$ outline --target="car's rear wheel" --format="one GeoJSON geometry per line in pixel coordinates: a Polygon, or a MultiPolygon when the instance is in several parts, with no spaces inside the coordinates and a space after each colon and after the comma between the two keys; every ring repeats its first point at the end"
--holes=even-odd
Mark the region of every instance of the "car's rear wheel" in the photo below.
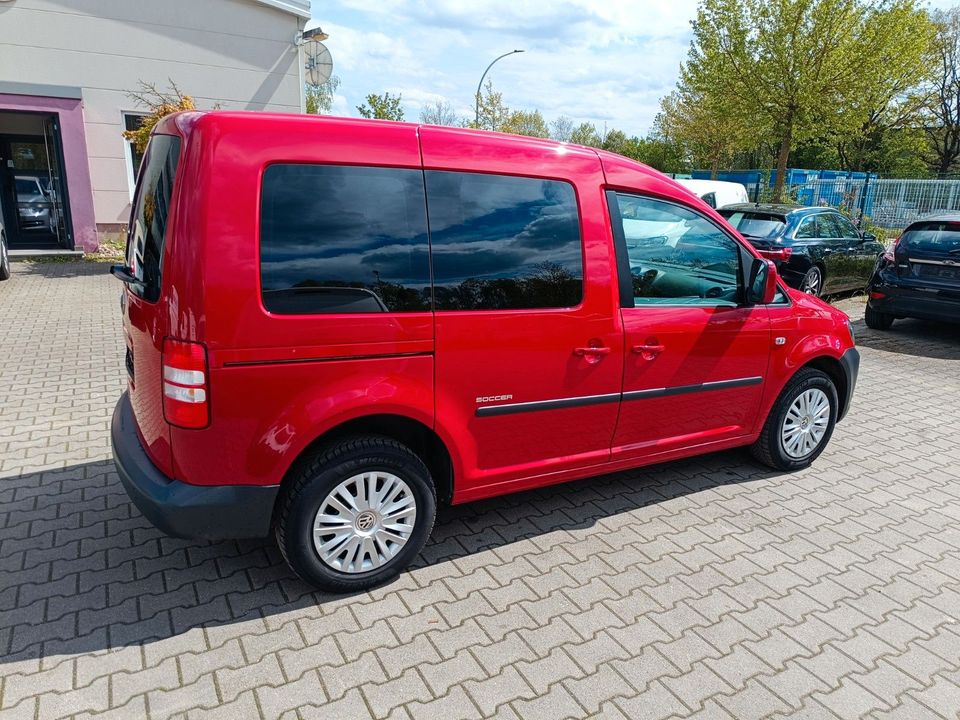
{"type": "Polygon", "coordinates": [[[801,282],[800,289],[805,293],[820,297],[823,291],[823,272],[819,266],[813,265],[807,272],[801,282]]]}
{"type": "Polygon", "coordinates": [[[0,281],[7,280],[11,276],[10,263],[5,235],[0,233],[0,281]]]}
{"type": "Polygon", "coordinates": [[[837,419],[839,406],[837,390],[830,377],[821,371],[810,368],[803,368],[793,377],[778,397],[772,408],[758,439],[751,448],[752,454],[763,463],[776,469],[790,471],[808,467],[824,450],[830,439],[837,419]]]}
{"type": "Polygon", "coordinates": [[[435,489],[429,471],[417,455],[401,443],[382,436],[360,436],[341,441],[317,454],[298,472],[280,498],[275,523],[275,532],[281,552],[292,569],[304,580],[324,590],[335,592],[362,591],[390,580],[406,568],[422,548],[432,530],[436,509],[435,489]]]}
{"type": "Polygon", "coordinates": [[[892,315],[875,311],[868,304],[865,309],[865,313],[864,317],[865,323],[869,328],[876,330],[889,330],[896,318],[892,315]]]}

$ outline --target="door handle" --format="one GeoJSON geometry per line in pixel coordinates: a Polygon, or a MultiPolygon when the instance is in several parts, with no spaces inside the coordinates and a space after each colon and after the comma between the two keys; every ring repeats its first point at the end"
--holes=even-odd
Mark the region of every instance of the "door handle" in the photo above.
{"type": "Polygon", "coordinates": [[[582,347],[578,348],[575,348],[573,352],[575,356],[602,356],[610,354],[611,350],[609,347],[582,347]]]}
{"type": "Polygon", "coordinates": [[[637,354],[652,355],[659,354],[665,350],[665,346],[661,344],[644,344],[640,345],[636,345],[631,348],[632,352],[637,354]]]}

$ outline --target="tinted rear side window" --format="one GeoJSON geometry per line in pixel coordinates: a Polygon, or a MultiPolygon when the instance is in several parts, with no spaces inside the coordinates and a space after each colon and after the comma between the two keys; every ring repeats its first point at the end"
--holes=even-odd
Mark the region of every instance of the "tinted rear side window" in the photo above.
{"type": "Polygon", "coordinates": [[[580,303],[583,293],[583,261],[578,208],[574,188],[566,182],[519,177],[442,171],[426,171],[433,262],[436,310],[492,310],[571,307],[580,303]]]}
{"type": "Polygon", "coordinates": [[[281,164],[268,167],[263,178],[261,225],[261,278],[264,307],[269,311],[284,314],[401,312],[429,311],[431,307],[428,236],[422,171],[413,169],[281,164]]]}
{"type": "Polygon", "coordinates": [[[127,263],[132,273],[142,284],[142,288],[131,284],[131,289],[145,299],[153,302],[159,298],[165,233],[182,141],[179,137],[168,135],[154,135],[149,144],[138,179],[127,243],[127,263]]]}

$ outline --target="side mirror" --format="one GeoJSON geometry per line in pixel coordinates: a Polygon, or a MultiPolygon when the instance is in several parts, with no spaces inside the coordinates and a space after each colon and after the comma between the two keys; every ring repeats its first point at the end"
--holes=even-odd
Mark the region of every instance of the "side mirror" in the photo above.
{"type": "Polygon", "coordinates": [[[874,233],[864,232],[861,237],[863,242],[873,242],[877,241],[877,237],[874,233]]]}
{"type": "Polygon", "coordinates": [[[759,258],[755,258],[751,264],[750,277],[748,288],[748,304],[771,304],[776,296],[778,285],[778,276],[776,265],[772,260],[759,258]]]}

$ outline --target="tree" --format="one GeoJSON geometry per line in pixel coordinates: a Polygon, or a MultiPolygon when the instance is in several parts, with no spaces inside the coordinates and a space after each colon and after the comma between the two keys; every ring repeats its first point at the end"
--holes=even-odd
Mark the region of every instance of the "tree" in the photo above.
{"type": "Polygon", "coordinates": [[[543,116],[539,110],[530,111],[516,110],[511,111],[506,121],[499,129],[502,132],[535,137],[546,138],[550,136],[549,127],[543,116]]]}
{"type": "Polygon", "coordinates": [[[404,118],[404,112],[401,105],[402,99],[402,94],[392,96],[388,91],[382,95],[372,94],[367,95],[365,104],[357,106],[357,110],[362,117],[370,119],[380,119],[402,121],[404,118]]]}
{"type": "Polygon", "coordinates": [[[935,61],[933,56],[936,28],[926,11],[916,6],[912,0],[895,0],[879,8],[871,9],[864,20],[863,45],[871,55],[862,58],[863,66],[869,68],[869,81],[859,83],[859,90],[848,98],[841,109],[849,116],[849,131],[841,133],[835,140],[841,168],[853,171],[889,171],[911,136],[901,131],[919,126],[922,111],[929,103],[930,95],[928,87],[935,61]]]}
{"type": "Polygon", "coordinates": [[[477,96],[478,108],[478,117],[474,122],[470,123],[470,127],[495,131],[500,131],[507,123],[510,118],[511,110],[504,104],[502,94],[494,90],[492,81],[488,79],[481,93],[477,96]]]}
{"type": "Polygon", "coordinates": [[[930,119],[927,125],[926,132],[934,156],[932,165],[938,174],[945,174],[951,171],[960,159],[960,71],[957,66],[960,61],[960,8],[954,7],[948,10],[936,12],[933,17],[936,27],[935,45],[936,75],[933,84],[933,95],[929,110],[930,119]]]}
{"type": "Polygon", "coordinates": [[[420,114],[420,122],[427,124],[447,126],[455,126],[461,124],[450,102],[446,100],[438,99],[432,104],[422,108],[420,114]]]}
{"type": "Polygon", "coordinates": [[[596,128],[592,123],[583,122],[572,130],[569,142],[592,147],[600,147],[603,143],[596,128]]]}
{"type": "Polygon", "coordinates": [[[660,111],[653,122],[656,135],[675,145],[694,165],[710,168],[711,178],[716,179],[720,166],[730,162],[735,154],[755,141],[744,119],[732,106],[731,98],[718,91],[705,92],[696,90],[681,82],[678,89],[661,100],[660,111]]]}
{"type": "Polygon", "coordinates": [[[550,137],[555,140],[562,142],[570,142],[574,127],[572,119],[566,116],[561,115],[550,123],[550,137]]]}
{"type": "Polygon", "coordinates": [[[138,90],[128,93],[128,96],[134,100],[136,104],[147,109],[149,114],[142,118],[137,129],[123,132],[124,137],[134,143],[137,152],[142,155],[145,151],[152,132],[157,123],[164,117],[177,111],[196,110],[195,104],[191,96],[183,94],[172,79],[168,79],[169,91],[162,91],[153,83],[148,83],[142,80],[138,82],[138,90]]]}
{"type": "Polygon", "coordinates": [[[341,82],[339,76],[331,76],[326,82],[318,85],[307,84],[305,88],[306,110],[307,114],[329,114],[332,109],[333,96],[340,86],[341,82]]]}
{"type": "Polygon", "coordinates": [[[790,151],[800,143],[828,132],[839,135],[856,131],[858,115],[838,110],[852,106],[856,97],[870,89],[878,64],[887,61],[896,48],[897,21],[889,22],[894,32],[872,33],[867,24],[886,20],[885,13],[917,10],[917,0],[703,0],[693,25],[694,37],[687,61],[681,71],[681,85],[702,99],[726,97],[725,111],[736,113],[758,137],[774,137],[777,147],[777,173],[773,197],[781,198],[790,151]]]}

